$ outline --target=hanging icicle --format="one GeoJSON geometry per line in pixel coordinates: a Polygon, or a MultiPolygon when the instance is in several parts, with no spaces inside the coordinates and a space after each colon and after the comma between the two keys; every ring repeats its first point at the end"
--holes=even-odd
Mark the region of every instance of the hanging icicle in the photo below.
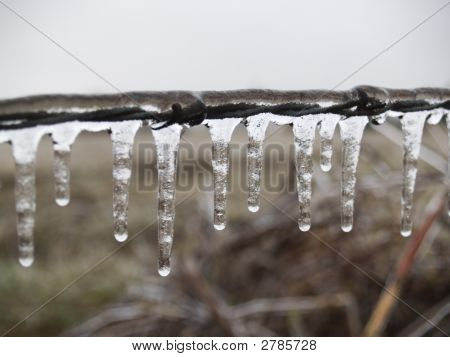
{"type": "Polygon", "coordinates": [[[70,199],[70,168],[69,168],[71,152],[71,147],[76,138],[83,129],[79,122],[74,122],[72,123],[65,123],[56,125],[52,127],[51,134],[53,142],[54,154],[54,168],[55,190],[55,200],[58,205],[65,206],[69,203],[70,199]]]}
{"type": "Polygon", "coordinates": [[[412,215],[413,197],[417,172],[417,163],[420,151],[423,130],[426,119],[429,113],[425,112],[413,112],[411,113],[405,113],[401,119],[403,139],[403,178],[401,202],[401,235],[408,238],[412,231],[412,215]]]}
{"type": "Polygon", "coordinates": [[[341,138],[343,147],[342,168],[342,182],[341,205],[341,227],[344,232],[348,232],[352,230],[353,224],[353,217],[355,190],[356,178],[356,170],[359,158],[360,149],[360,145],[364,129],[368,122],[368,118],[365,116],[354,116],[339,122],[341,138]]]}
{"type": "Polygon", "coordinates": [[[311,215],[310,210],[312,185],[313,163],[312,155],[313,151],[313,142],[315,134],[316,125],[321,119],[319,115],[306,115],[306,116],[295,118],[293,121],[293,128],[295,143],[295,160],[297,176],[297,189],[300,214],[298,220],[298,224],[301,231],[309,231],[311,224],[311,215]]]}
{"type": "Polygon", "coordinates": [[[34,236],[35,214],[36,207],[35,168],[36,153],[41,137],[45,134],[45,130],[41,127],[36,127],[17,131],[11,137],[12,146],[16,169],[15,193],[16,203],[17,225],[19,260],[20,264],[25,267],[32,266],[34,259],[34,236]]]}
{"type": "Polygon", "coordinates": [[[122,242],[126,240],[128,236],[128,214],[129,188],[132,166],[132,154],[134,139],[137,131],[141,126],[141,121],[127,121],[125,122],[117,122],[111,124],[111,134],[113,158],[113,224],[114,236],[118,242],[122,242]]]}
{"type": "Polygon", "coordinates": [[[271,120],[271,116],[267,114],[259,114],[246,119],[248,137],[249,137],[247,158],[248,172],[248,209],[252,212],[258,212],[260,204],[261,174],[263,163],[263,144],[266,130],[271,120]]]}
{"type": "Polygon", "coordinates": [[[175,210],[175,190],[176,180],[177,158],[182,126],[176,124],[159,130],[153,130],[157,153],[158,173],[158,240],[159,248],[158,271],[161,276],[166,276],[171,272],[170,259],[173,241],[175,210]]]}
{"type": "Polygon", "coordinates": [[[320,163],[321,169],[325,172],[331,171],[332,163],[332,155],[333,151],[332,144],[332,140],[336,125],[342,117],[341,115],[331,114],[321,114],[318,116],[320,121],[319,125],[320,127],[319,131],[320,139],[320,152],[321,154],[320,159],[320,163]]]}
{"type": "Polygon", "coordinates": [[[212,164],[214,180],[214,227],[218,230],[223,230],[226,225],[226,200],[228,185],[229,161],[229,145],[233,132],[237,125],[241,122],[241,118],[227,118],[229,119],[217,120],[206,120],[202,123],[208,125],[212,141],[212,164]]]}

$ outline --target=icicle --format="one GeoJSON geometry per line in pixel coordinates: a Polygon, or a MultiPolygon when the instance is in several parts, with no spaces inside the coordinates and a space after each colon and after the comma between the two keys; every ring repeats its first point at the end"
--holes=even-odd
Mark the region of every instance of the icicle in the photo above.
{"type": "Polygon", "coordinates": [[[153,131],[157,151],[158,171],[158,236],[159,250],[158,271],[161,276],[167,276],[170,272],[170,258],[173,241],[174,222],[175,214],[175,189],[176,179],[177,157],[182,128],[178,123],[165,128],[153,131]]]}
{"type": "Polygon", "coordinates": [[[260,198],[260,184],[263,161],[263,143],[266,130],[271,120],[269,115],[265,114],[259,114],[254,116],[247,118],[247,130],[249,139],[248,148],[248,209],[252,212],[256,212],[259,210],[260,198]]]}
{"type": "Polygon", "coordinates": [[[70,200],[70,170],[69,166],[71,153],[71,147],[82,128],[79,122],[74,122],[70,123],[66,123],[53,126],[51,132],[54,150],[54,168],[55,190],[55,199],[57,204],[61,206],[66,206],[70,200]]]}
{"type": "Polygon", "coordinates": [[[306,115],[306,116],[295,118],[293,122],[293,129],[295,140],[295,160],[297,176],[297,188],[299,203],[300,215],[298,220],[298,224],[301,231],[309,231],[311,224],[310,210],[311,196],[311,186],[313,170],[313,162],[312,158],[313,148],[313,142],[317,123],[321,120],[321,115],[306,115]]]}
{"type": "Polygon", "coordinates": [[[34,260],[34,229],[36,202],[35,201],[35,161],[36,151],[40,140],[45,131],[40,127],[25,129],[15,132],[12,137],[13,156],[15,160],[16,168],[15,196],[16,200],[17,226],[19,257],[19,261],[23,267],[27,267],[31,266],[34,260]]]}
{"type": "Polygon", "coordinates": [[[132,154],[134,139],[137,131],[141,126],[141,122],[137,121],[113,122],[111,128],[111,134],[113,157],[113,225],[114,235],[117,241],[122,242],[126,240],[128,236],[128,215],[129,187],[132,165],[132,154]]]}
{"type": "Polygon", "coordinates": [[[205,120],[204,123],[208,125],[212,141],[212,164],[214,180],[214,227],[218,230],[224,230],[226,223],[226,201],[228,181],[229,163],[229,144],[233,132],[236,126],[241,122],[241,118],[226,118],[228,119],[216,120],[205,120]]]}
{"type": "Polygon", "coordinates": [[[405,113],[401,119],[403,138],[403,182],[401,202],[401,232],[402,236],[407,237],[411,234],[412,228],[412,222],[411,218],[412,212],[414,189],[417,171],[417,162],[420,150],[423,129],[428,113],[426,112],[413,112],[411,113],[405,113]]]}
{"type": "Polygon", "coordinates": [[[438,108],[433,110],[432,109],[431,113],[428,118],[427,121],[428,124],[435,125],[439,124],[442,118],[443,118],[447,111],[446,110],[441,108],[438,108]]]}
{"type": "Polygon", "coordinates": [[[330,171],[332,164],[332,140],[336,125],[342,117],[342,116],[335,114],[319,114],[318,117],[320,121],[320,127],[319,131],[320,139],[320,150],[321,154],[320,159],[320,163],[321,169],[325,172],[330,171]]]}
{"type": "Polygon", "coordinates": [[[355,192],[356,176],[356,170],[359,158],[360,145],[364,129],[368,122],[368,118],[364,116],[355,116],[339,122],[341,139],[343,147],[342,170],[342,182],[341,205],[341,227],[344,232],[350,232],[353,226],[353,213],[355,192]]]}

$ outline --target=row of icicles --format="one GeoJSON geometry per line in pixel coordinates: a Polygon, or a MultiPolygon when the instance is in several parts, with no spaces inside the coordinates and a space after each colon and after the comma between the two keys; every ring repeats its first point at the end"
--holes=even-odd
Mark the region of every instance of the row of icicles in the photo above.
{"type": "MultiPolygon", "coordinates": [[[[145,122],[139,121],[120,122],[72,122],[0,132],[0,143],[8,141],[12,144],[16,168],[16,181],[15,188],[19,258],[20,263],[27,268],[33,263],[33,238],[35,207],[35,157],[40,138],[46,134],[50,134],[54,144],[54,173],[57,205],[66,206],[70,199],[70,173],[69,166],[71,147],[79,133],[84,130],[91,131],[110,130],[113,152],[113,204],[114,236],[120,243],[128,238],[128,202],[132,160],[132,151],[135,134],[145,122]]],[[[323,171],[331,170],[332,140],[336,125],[339,125],[343,148],[342,169],[341,226],[344,233],[352,230],[356,175],[361,141],[364,129],[369,121],[369,117],[359,116],[345,118],[336,114],[318,114],[292,118],[268,114],[260,114],[245,119],[249,139],[248,148],[248,209],[252,212],[258,211],[264,140],[267,127],[271,122],[278,125],[292,124],[295,141],[295,160],[297,176],[297,188],[300,212],[298,222],[301,231],[309,231],[311,224],[311,215],[310,211],[313,164],[312,156],[316,125],[320,129],[320,165],[323,171]]],[[[160,275],[165,276],[170,273],[170,258],[173,240],[175,209],[175,186],[178,148],[183,127],[177,124],[158,130],[152,130],[157,150],[158,180],[158,233],[159,253],[158,268],[160,275]]],[[[412,203],[423,128],[426,120],[431,124],[436,124],[446,117],[450,140],[450,116],[445,109],[404,114],[388,112],[372,119],[381,124],[388,115],[401,117],[404,153],[403,184],[401,204],[401,235],[410,236],[412,228],[412,203]]],[[[219,120],[205,120],[203,124],[208,126],[212,141],[212,164],[214,180],[214,227],[219,230],[225,229],[226,220],[226,202],[229,167],[229,145],[234,129],[244,120],[238,117],[219,120]]],[[[448,175],[450,181],[450,154],[448,175]]]]}

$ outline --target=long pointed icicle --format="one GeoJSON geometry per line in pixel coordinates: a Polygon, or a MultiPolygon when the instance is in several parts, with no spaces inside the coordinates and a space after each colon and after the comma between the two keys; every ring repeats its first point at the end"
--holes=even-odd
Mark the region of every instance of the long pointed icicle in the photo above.
{"type": "Polygon", "coordinates": [[[364,129],[368,122],[368,118],[364,116],[355,116],[347,119],[339,121],[341,139],[343,147],[342,168],[341,216],[341,227],[344,232],[350,232],[353,226],[353,217],[356,177],[356,170],[359,158],[360,149],[360,145],[364,129]]]}
{"type": "Polygon", "coordinates": [[[214,227],[218,230],[223,230],[226,225],[226,200],[228,185],[229,161],[229,144],[233,132],[237,125],[241,122],[241,118],[227,118],[229,119],[217,120],[207,120],[205,124],[208,124],[212,142],[212,164],[214,180],[214,227]]]}
{"type": "Polygon", "coordinates": [[[70,199],[70,166],[69,168],[71,153],[71,147],[79,133],[81,132],[82,128],[79,123],[73,122],[75,123],[66,123],[57,125],[53,128],[51,133],[53,142],[54,152],[54,168],[55,190],[55,200],[58,205],[65,206],[69,203],[70,199]]]}
{"type": "Polygon", "coordinates": [[[320,160],[320,164],[321,168],[324,172],[328,172],[332,166],[332,154],[333,150],[332,145],[332,140],[336,125],[342,117],[342,116],[335,114],[319,114],[320,126],[319,132],[320,138],[320,154],[321,152],[320,160]]]}
{"type": "Polygon", "coordinates": [[[295,160],[297,176],[297,188],[300,214],[298,220],[298,224],[301,231],[308,231],[311,226],[311,215],[310,210],[312,185],[313,163],[312,155],[313,151],[313,144],[316,126],[320,119],[320,115],[306,115],[306,116],[295,118],[293,122],[293,129],[295,141],[295,160]]]}
{"type": "Polygon", "coordinates": [[[141,126],[141,122],[137,121],[113,122],[111,128],[111,134],[113,158],[113,227],[115,239],[120,242],[126,241],[128,235],[128,216],[129,188],[132,166],[132,154],[134,139],[137,131],[141,126]]]}
{"type": "Polygon", "coordinates": [[[401,119],[403,139],[403,179],[401,203],[401,235],[405,237],[411,236],[412,228],[412,215],[413,197],[417,171],[417,163],[420,151],[423,129],[428,113],[426,112],[414,112],[410,113],[405,113],[401,119]]]}
{"type": "Polygon", "coordinates": [[[175,190],[176,180],[177,158],[182,126],[175,124],[169,127],[158,130],[153,130],[157,152],[158,172],[158,240],[159,248],[158,271],[161,276],[167,276],[170,272],[170,259],[173,241],[175,210],[175,190]]]}
{"type": "Polygon", "coordinates": [[[42,128],[38,128],[26,129],[16,132],[12,140],[13,154],[16,166],[15,196],[16,200],[17,226],[19,257],[19,261],[22,266],[27,267],[32,266],[34,259],[34,236],[35,214],[36,206],[35,169],[36,151],[40,140],[43,134],[42,128]]]}
{"type": "Polygon", "coordinates": [[[266,130],[271,120],[269,115],[265,114],[260,114],[247,118],[247,130],[249,139],[248,146],[247,160],[248,168],[248,209],[252,212],[256,212],[259,210],[260,202],[260,190],[261,174],[263,163],[263,143],[266,130]]]}

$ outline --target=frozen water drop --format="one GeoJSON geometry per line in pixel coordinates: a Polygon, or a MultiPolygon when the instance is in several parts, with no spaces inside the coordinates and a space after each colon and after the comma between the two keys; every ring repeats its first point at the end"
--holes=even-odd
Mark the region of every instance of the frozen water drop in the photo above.
{"type": "Polygon", "coordinates": [[[260,197],[261,174],[263,162],[263,143],[266,130],[271,120],[271,116],[267,114],[260,114],[247,118],[247,132],[249,137],[247,158],[248,162],[248,208],[250,212],[255,212],[259,211],[260,197]]]}
{"type": "Polygon", "coordinates": [[[214,227],[220,230],[225,228],[226,222],[226,201],[228,185],[229,161],[229,145],[233,132],[237,125],[241,122],[241,118],[226,118],[228,119],[216,120],[205,120],[204,123],[208,125],[212,141],[212,164],[214,180],[214,227]]]}
{"type": "Polygon", "coordinates": [[[122,242],[126,240],[128,236],[128,216],[129,188],[132,165],[132,154],[134,139],[137,131],[141,126],[141,122],[137,121],[127,121],[123,122],[116,122],[111,124],[111,134],[113,158],[113,224],[114,236],[117,241],[122,242]]]}
{"type": "Polygon", "coordinates": [[[220,223],[218,224],[214,224],[214,228],[217,230],[224,230],[226,226],[225,223],[220,223]]]}
{"type": "Polygon", "coordinates": [[[336,125],[342,117],[342,116],[335,114],[319,114],[318,116],[320,124],[319,132],[320,138],[320,152],[321,154],[320,159],[320,163],[321,169],[325,172],[331,171],[332,163],[332,140],[336,125]]]}
{"type": "Polygon", "coordinates": [[[402,228],[400,232],[403,237],[409,237],[411,235],[412,231],[411,229],[407,228],[402,228]]]}
{"type": "Polygon", "coordinates": [[[168,127],[157,130],[153,130],[157,153],[158,173],[158,233],[159,255],[158,261],[159,273],[163,276],[169,275],[170,269],[170,259],[173,241],[175,210],[175,190],[176,180],[177,158],[182,126],[175,124],[168,127]]]}
{"type": "Polygon", "coordinates": [[[359,159],[360,147],[362,137],[364,129],[368,122],[368,118],[365,116],[355,116],[339,122],[341,139],[343,148],[342,168],[341,217],[341,227],[344,232],[347,232],[351,230],[353,225],[353,217],[355,192],[356,178],[356,170],[359,159]]]}
{"type": "Polygon", "coordinates": [[[169,275],[171,270],[170,265],[168,266],[161,266],[158,268],[158,272],[160,276],[164,277],[169,275]]]}
{"type": "Polygon", "coordinates": [[[426,112],[413,112],[409,113],[405,113],[401,119],[403,139],[403,178],[401,202],[401,234],[404,236],[409,236],[412,230],[412,217],[413,197],[417,172],[417,163],[420,151],[423,129],[428,113],[426,112]]]}
{"type": "Polygon", "coordinates": [[[316,126],[321,118],[321,115],[305,115],[307,116],[298,117],[293,120],[293,126],[295,149],[295,161],[297,177],[297,189],[300,215],[299,213],[298,223],[300,230],[304,231],[309,230],[311,223],[311,215],[310,210],[312,185],[313,163],[312,157],[313,149],[313,141],[314,139],[316,126]]]}
{"type": "Polygon", "coordinates": [[[33,251],[32,251],[28,253],[30,255],[26,256],[20,256],[19,259],[19,263],[24,267],[30,267],[34,262],[33,251]]]}
{"type": "Polygon", "coordinates": [[[351,231],[353,227],[352,223],[346,222],[344,223],[342,223],[341,226],[342,231],[347,233],[351,231]]]}

